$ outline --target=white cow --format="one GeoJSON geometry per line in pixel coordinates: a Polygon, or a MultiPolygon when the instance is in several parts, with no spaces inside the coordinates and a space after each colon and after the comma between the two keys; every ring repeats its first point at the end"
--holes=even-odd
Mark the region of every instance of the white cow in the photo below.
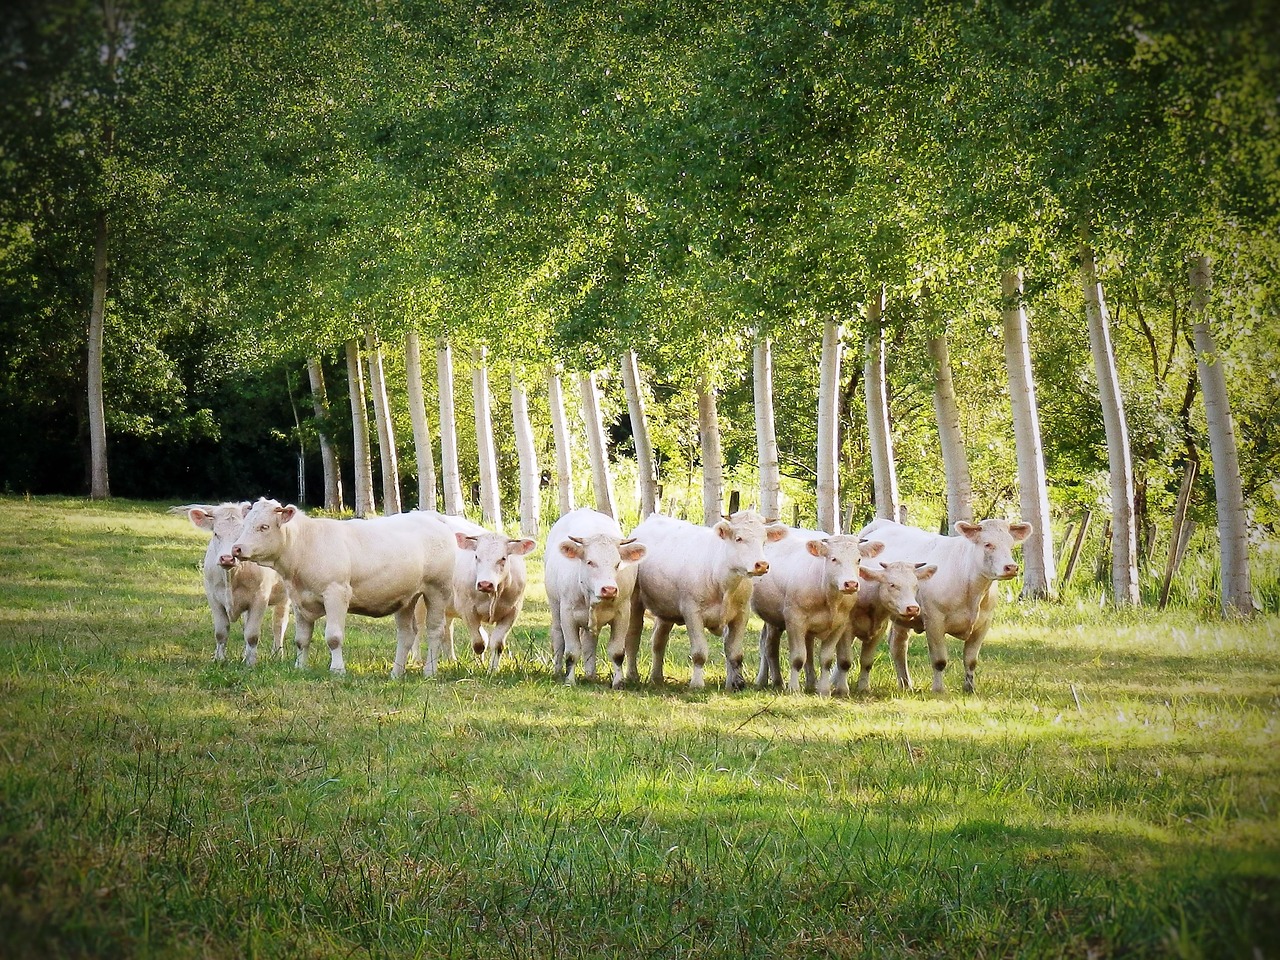
{"type": "Polygon", "coordinates": [[[332,673],[346,672],[342,649],[348,612],[374,617],[396,616],[397,644],[392,676],[401,677],[416,634],[414,613],[419,598],[424,601],[428,649],[422,672],[429,677],[435,674],[443,641],[445,616],[451,597],[457,547],[453,532],[438,520],[418,511],[376,518],[340,520],[309,517],[295,505],[283,506],[275,500],[260,499],[249,511],[243,529],[231,552],[235,557],[273,567],[284,579],[296,617],[297,668],[305,667],[315,621],[324,616],[332,673]]]}
{"type": "Polygon", "coordinates": [[[657,684],[664,681],[663,663],[671,629],[676,624],[684,624],[689,635],[692,665],[690,689],[702,689],[708,653],[706,629],[722,634],[726,661],[725,690],[742,690],[743,636],[748,616],[753,580],[769,571],[763,545],[786,537],[790,529],[749,510],[740,511],[710,527],[696,526],[690,522],[659,515],[650,516],[633,531],[633,537],[649,549],[639,570],[625,649],[633,672],[645,609],[654,616],[652,681],[657,684]]]}
{"type": "Polygon", "coordinates": [[[646,547],[625,538],[615,519],[582,507],[563,515],[548,532],[544,578],[551,617],[551,631],[556,674],[563,672],[566,684],[574,684],[577,664],[582,663],[584,675],[591,678],[596,672],[596,650],[602,629],[610,626],[608,654],[613,665],[612,685],[616,689],[623,684],[624,646],[639,561],[646,556],[646,547]]]}
{"type": "Polygon", "coordinates": [[[791,666],[788,690],[799,693],[801,671],[813,682],[813,649],[818,648],[821,666],[816,685],[818,695],[830,695],[831,670],[837,654],[837,643],[845,635],[860,589],[860,559],[874,556],[884,548],[878,541],[860,542],[857,537],[846,535],[829,536],[821,532],[792,528],[788,537],[764,547],[770,570],[755,581],[750,606],[764,622],[760,637],[760,663],[756,686],[781,685],[779,650],[781,632],[787,632],[791,666]]]}
{"type": "Polygon", "coordinates": [[[452,601],[446,614],[446,638],[444,655],[452,660],[452,620],[461,618],[469,631],[473,650],[477,656],[488,660],[490,672],[497,672],[507,637],[522,609],[527,580],[524,557],[536,548],[535,541],[525,538],[508,538],[505,534],[491,531],[462,517],[428,512],[453,531],[459,550],[454,572],[452,601]]]}
{"type": "Polygon", "coordinates": [[[890,649],[900,684],[907,689],[912,685],[906,662],[908,631],[925,632],[934,672],[932,691],[943,692],[943,673],[947,664],[946,638],[948,634],[964,641],[965,691],[971,693],[980,649],[991,622],[997,598],[996,583],[1017,576],[1020,566],[1013,560],[1012,549],[1032,532],[1031,524],[1024,522],[1011,523],[1001,519],[988,519],[978,523],[957,522],[955,536],[943,536],[881,518],[865,526],[861,535],[873,536],[887,545],[881,559],[885,562],[899,560],[937,564],[937,572],[917,589],[921,615],[910,622],[897,622],[891,626],[890,649]]]}
{"type": "Polygon", "coordinates": [[[255,666],[260,632],[266,610],[272,608],[273,654],[280,656],[288,620],[288,601],[283,584],[274,570],[251,562],[237,560],[230,552],[252,504],[227,502],[216,506],[196,504],[171,508],[171,512],[185,514],[196,527],[212,535],[203,560],[203,577],[206,596],[212,616],[215,640],[214,661],[224,662],[230,625],[243,615],[245,644],[243,659],[248,666],[255,666]]]}
{"type": "Polygon", "coordinates": [[[858,639],[861,643],[859,676],[856,688],[859,692],[869,692],[869,678],[877,647],[889,623],[910,623],[920,616],[921,610],[917,596],[918,585],[930,579],[938,570],[937,564],[890,561],[878,567],[864,567],[859,573],[865,582],[859,593],[850,622],[849,640],[843,643],[837,657],[836,688],[848,691],[847,675],[851,666],[851,639],[858,639]]]}

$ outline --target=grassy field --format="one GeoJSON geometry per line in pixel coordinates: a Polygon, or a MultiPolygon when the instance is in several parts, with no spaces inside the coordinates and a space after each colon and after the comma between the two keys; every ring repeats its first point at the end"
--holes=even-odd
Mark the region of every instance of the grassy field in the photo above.
{"type": "MultiPolygon", "coordinates": [[[[964,696],[953,665],[947,696],[898,692],[883,651],[870,696],[842,702],[761,692],[689,694],[681,685],[614,692],[600,683],[568,689],[552,681],[539,564],[511,659],[490,678],[467,652],[436,679],[389,680],[393,624],[352,618],[345,678],[331,679],[323,655],[304,673],[268,657],[255,669],[211,662],[213,639],[198,572],[204,537],[160,505],[0,498],[0,957],[1243,957],[1280,956],[1280,620],[1224,625],[1193,611],[1116,613],[1088,602],[1004,606],[983,652],[976,695],[964,696]]],[[[674,644],[668,670],[679,680],[687,649],[674,644]]],[[[911,665],[927,681],[922,638],[911,665]]]]}

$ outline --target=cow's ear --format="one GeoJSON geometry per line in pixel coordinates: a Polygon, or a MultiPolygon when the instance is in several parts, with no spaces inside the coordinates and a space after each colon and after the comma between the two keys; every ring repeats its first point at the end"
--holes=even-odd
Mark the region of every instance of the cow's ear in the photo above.
{"type": "Polygon", "coordinates": [[[789,535],[789,527],[779,524],[766,526],[766,540],[769,542],[777,542],[789,535]]]}
{"type": "Polygon", "coordinates": [[[477,545],[475,537],[462,532],[455,532],[455,538],[458,548],[465,550],[475,550],[477,545]]]}
{"type": "Polygon", "coordinates": [[[210,508],[202,506],[192,506],[186,511],[189,519],[197,528],[212,531],[214,524],[214,519],[210,508]]]}
{"type": "Polygon", "coordinates": [[[920,582],[926,581],[934,576],[938,569],[937,564],[931,564],[919,563],[915,565],[916,580],[920,582]]]}
{"type": "Polygon", "coordinates": [[[253,504],[248,501],[242,501],[239,505],[240,511],[242,518],[246,517],[252,508],[253,504]]]}
{"type": "Polygon", "coordinates": [[[982,530],[981,525],[963,521],[956,521],[955,528],[960,535],[965,537],[976,543],[982,530]]]}
{"type": "Polygon", "coordinates": [[[296,517],[300,510],[294,505],[290,505],[278,508],[276,512],[279,514],[281,524],[287,523],[296,517]]]}
{"type": "Polygon", "coordinates": [[[1033,525],[1025,521],[1010,524],[1009,530],[1015,542],[1023,542],[1033,531],[1033,525]]]}
{"type": "Polygon", "coordinates": [[[883,568],[863,567],[859,567],[859,576],[863,579],[876,582],[883,582],[885,579],[885,574],[883,568]]]}
{"type": "Polygon", "coordinates": [[[813,539],[806,542],[806,548],[809,554],[815,557],[820,557],[829,555],[829,545],[827,540],[823,539],[813,539]]]}
{"type": "Polygon", "coordinates": [[[641,560],[647,553],[647,548],[644,544],[635,542],[619,544],[619,555],[624,562],[631,563],[635,563],[641,560]]]}
{"type": "Polygon", "coordinates": [[[721,520],[714,525],[713,529],[721,539],[730,539],[733,534],[733,530],[729,521],[725,520],[721,520]]]}
{"type": "Polygon", "coordinates": [[[873,540],[864,540],[859,542],[859,553],[862,558],[872,558],[880,555],[885,548],[884,542],[873,540]]]}
{"type": "Polygon", "coordinates": [[[559,552],[568,559],[579,560],[583,558],[585,554],[585,550],[581,544],[571,539],[566,539],[558,545],[559,552]]]}
{"type": "Polygon", "coordinates": [[[528,555],[536,548],[536,544],[534,540],[526,538],[524,539],[514,539],[508,541],[508,553],[512,555],[528,555]]]}

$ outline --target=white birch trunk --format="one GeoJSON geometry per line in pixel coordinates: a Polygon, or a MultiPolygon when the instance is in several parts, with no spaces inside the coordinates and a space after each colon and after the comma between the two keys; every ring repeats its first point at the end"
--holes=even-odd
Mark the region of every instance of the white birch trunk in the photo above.
{"type": "Polygon", "coordinates": [[[720,521],[723,515],[723,465],[716,399],[716,391],[709,372],[703,372],[697,386],[697,399],[700,445],[703,475],[703,490],[704,524],[710,526],[720,521]]]}
{"type": "Polygon", "coordinates": [[[579,384],[583,415],[588,441],[596,506],[598,511],[616,519],[617,513],[611,473],[608,466],[607,452],[594,373],[580,373],[579,384]]]}
{"type": "Polygon", "coordinates": [[[396,450],[394,428],[391,418],[386,387],[381,346],[372,331],[366,331],[367,360],[370,372],[370,384],[379,444],[383,500],[383,512],[388,515],[400,513],[402,508],[399,487],[398,458],[396,450]]]}
{"type": "Polygon", "coordinates": [[[432,439],[426,411],[422,373],[420,340],[417,331],[410,330],[405,337],[406,384],[413,435],[418,482],[418,507],[422,510],[435,510],[437,506],[437,491],[432,439]]]}
{"type": "Polygon", "coordinates": [[[1192,325],[1198,372],[1204,399],[1213,469],[1221,563],[1221,605],[1224,616],[1251,617],[1255,612],[1248,553],[1248,533],[1237,445],[1222,362],[1209,322],[1208,310],[1211,267],[1208,257],[1200,256],[1193,260],[1191,271],[1193,321],[1192,325]]]}
{"type": "Polygon", "coordinates": [[[572,468],[572,457],[560,376],[555,367],[548,370],[548,388],[550,415],[552,421],[556,468],[556,474],[559,515],[563,516],[575,508],[572,468]]]}
{"type": "Polygon", "coordinates": [[[345,342],[345,351],[353,432],[354,512],[356,517],[366,517],[376,512],[374,495],[366,402],[358,340],[351,339],[345,342]]]}
{"type": "Polygon", "coordinates": [[[928,340],[927,348],[934,365],[934,385],[933,398],[945,475],[948,518],[950,527],[959,521],[969,522],[973,520],[972,487],[965,444],[960,424],[960,415],[951,373],[947,335],[945,331],[941,334],[928,340]]]}
{"type": "Polygon", "coordinates": [[[864,374],[870,452],[872,456],[873,476],[877,517],[900,521],[900,503],[889,418],[886,383],[886,363],[882,320],[884,301],[884,291],[882,286],[870,300],[867,307],[867,338],[864,374]]]}
{"type": "Polygon", "coordinates": [[[452,352],[447,339],[442,338],[437,341],[436,349],[438,390],[440,415],[441,459],[444,512],[450,515],[462,516],[464,512],[464,502],[461,488],[457,443],[452,352]]]}
{"type": "Polygon", "coordinates": [[[541,473],[537,457],[532,426],[530,420],[526,392],[514,366],[511,372],[511,405],[519,465],[520,513],[520,530],[523,535],[533,537],[539,533],[540,517],[540,489],[541,473]]]}
{"type": "Polygon", "coordinates": [[[1056,593],[1056,573],[1047,480],[1037,403],[1032,372],[1027,318],[1023,302],[1023,282],[1021,268],[1004,272],[1002,276],[1003,313],[1003,342],[1014,430],[1019,480],[1020,519],[1032,523],[1032,533],[1022,544],[1023,569],[1023,599],[1051,599],[1056,593]]]}
{"type": "Polygon", "coordinates": [[[487,366],[487,350],[484,346],[478,345],[473,348],[472,390],[479,472],[480,496],[483,524],[500,531],[503,527],[498,486],[496,456],[491,417],[491,402],[487,366]]]}
{"type": "Polygon", "coordinates": [[[87,388],[90,449],[90,497],[94,499],[110,499],[108,462],[106,440],[103,368],[105,305],[108,280],[108,224],[106,212],[99,212],[96,217],[92,285],[87,348],[87,388]]]}
{"type": "Polygon", "coordinates": [[[623,353],[621,364],[623,379],[636,453],[640,508],[640,520],[646,518],[656,511],[656,483],[653,452],[649,434],[637,359],[634,351],[629,350],[623,353]]]}
{"type": "Polygon", "coordinates": [[[842,325],[833,317],[824,322],[821,346],[819,392],[818,396],[816,464],[817,474],[817,527],[830,534],[842,533],[841,513],[839,499],[839,405],[842,352],[842,325]]]}
{"type": "Polygon", "coordinates": [[[1127,425],[1109,328],[1109,319],[1102,287],[1097,278],[1094,251],[1086,241],[1080,245],[1080,271],[1091,350],[1102,410],[1108,452],[1112,522],[1112,576],[1113,602],[1117,605],[1135,605],[1139,603],[1136,534],[1134,523],[1134,479],[1127,425]]]}
{"type": "MultiPolygon", "coordinates": [[[[317,429],[321,454],[324,483],[324,507],[327,512],[338,513],[343,509],[343,503],[340,468],[336,450],[325,429],[317,429]]],[[[308,357],[307,365],[314,415],[321,424],[329,422],[329,405],[320,357],[308,357]]]]}
{"type": "Polygon", "coordinates": [[[774,413],[771,339],[759,335],[753,351],[753,396],[759,469],[760,513],[768,519],[779,518],[781,513],[781,497],[779,463],[774,413]]]}

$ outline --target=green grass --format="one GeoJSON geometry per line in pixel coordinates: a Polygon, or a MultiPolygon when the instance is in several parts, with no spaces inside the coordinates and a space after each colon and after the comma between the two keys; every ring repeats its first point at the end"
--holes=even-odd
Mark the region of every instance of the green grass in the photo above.
{"type": "MultiPolygon", "coordinates": [[[[392,623],[351,618],[345,678],[329,678],[325,657],[303,673],[268,657],[255,669],[211,663],[213,641],[199,575],[203,536],[158,504],[0,499],[0,957],[1280,957],[1280,644],[1275,616],[1244,625],[1215,622],[1200,609],[1117,613],[1088,602],[1004,606],[983,653],[976,696],[959,694],[960,672],[949,669],[947,696],[898,692],[885,653],[874,669],[872,695],[846,702],[760,692],[690,694],[680,684],[615,692],[600,683],[568,689],[552,681],[539,563],[509,661],[490,678],[466,651],[435,680],[389,680],[392,623]]],[[[667,663],[681,680],[687,650],[679,630],[667,663]]],[[[911,666],[928,681],[922,639],[916,638],[911,666]]]]}

